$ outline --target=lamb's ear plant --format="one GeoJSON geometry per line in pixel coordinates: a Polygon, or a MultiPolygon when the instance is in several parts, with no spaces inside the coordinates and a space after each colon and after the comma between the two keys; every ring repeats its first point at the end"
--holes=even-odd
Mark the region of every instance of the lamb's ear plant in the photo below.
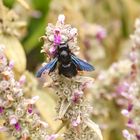
{"type": "Polygon", "coordinates": [[[123,132],[123,136],[128,140],[140,140],[140,104],[140,80],[139,82],[140,70],[139,68],[140,64],[139,60],[140,58],[140,23],[140,19],[137,19],[135,23],[135,30],[133,34],[133,35],[129,36],[131,37],[132,47],[130,55],[130,60],[132,65],[131,66],[131,71],[129,76],[126,80],[125,82],[127,83],[127,87],[129,87],[126,91],[127,94],[128,92],[129,97],[127,100],[127,106],[122,110],[122,114],[126,117],[127,121],[126,123],[127,129],[124,129],[123,132]]]}
{"type": "MultiPolygon", "coordinates": [[[[97,124],[96,124],[91,120],[89,116],[90,116],[91,107],[84,92],[85,88],[86,88],[93,83],[93,78],[89,77],[87,77],[81,74],[77,74],[76,76],[72,76],[71,78],[65,76],[59,72],[58,68],[59,63],[58,61],[56,68],[50,72],[47,65],[45,72],[45,66],[41,71],[42,76],[41,74],[42,79],[46,74],[50,76],[52,82],[49,85],[50,87],[54,89],[58,97],[58,100],[56,108],[57,113],[57,117],[56,121],[61,121],[63,126],[59,128],[56,132],[57,133],[65,126],[66,130],[64,133],[64,139],[67,140],[102,140],[102,137],[101,132],[97,124]]],[[[40,38],[44,40],[44,44],[41,51],[45,53],[47,57],[48,63],[54,59],[57,50],[58,45],[62,44],[67,42],[71,53],[75,55],[76,56],[79,52],[79,48],[77,45],[77,29],[72,27],[68,24],[64,24],[65,16],[63,15],[59,15],[58,18],[56,25],[51,24],[49,23],[46,29],[46,31],[45,35],[40,38]]],[[[45,85],[48,85],[48,81],[50,80],[46,79],[46,81],[45,85]]],[[[40,76],[40,72],[36,74],[40,76]]]]}
{"type": "Polygon", "coordinates": [[[22,76],[19,81],[16,81],[12,70],[13,66],[13,61],[8,62],[4,54],[4,49],[7,49],[1,43],[0,48],[0,118],[3,122],[0,127],[0,132],[5,131],[16,138],[18,140],[25,140],[29,139],[34,140],[43,140],[48,137],[47,130],[48,124],[42,121],[38,115],[34,110],[34,103],[38,100],[38,96],[36,96],[30,99],[25,98],[24,95],[22,88],[23,84],[25,81],[25,77],[22,76]]]}
{"type": "Polygon", "coordinates": [[[18,38],[19,38],[24,35],[23,34],[21,31],[22,28],[23,30],[26,26],[26,22],[22,20],[21,19],[17,13],[12,9],[9,9],[4,5],[2,0],[0,2],[0,12],[1,10],[0,19],[0,44],[4,44],[6,48],[4,51],[8,60],[13,60],[15,64],[14,67],[15,72],[16,70],[17,75],[20,75],[25,71],[26,67],[26,56],[23,47],[20,42],[18,38]]]}
{"type": "MultiPolygon", "coordinates": [[[[51,87],[56,90],[58,97],[58,104],[56,108],[58,115],[56,121],[61,121],[62,125],[53,133],[50,126],[48,130],[48,124],[41,120],[38,114],[34,110],[34,104],[38,97],[38,95],[28,100],[25,96],[25,92],[28,92],[30,88],[26,84],[24,89],[23,84],[26,79],[23,75],[18,82],[14,77],[14,71],[16,74],[16,79],[20,75],[24,73],[27,75],[27,83],[29,83],[28,78],[31,74],[29,72],[25,72],[26,71],[26,60],[25,53],[21,44],[18,39],[19,35],[21,35],[18,29],[26,25],[26,23],[21,21],[16,13],[12,10],[10,10],[3,5],[2,1],[0,1],[0,8],[1,12],[0,17],[1,21],[0,26],[0,117],[2,121],[0,127],[0,131],[6,131],[9,135],[13,136],[17,139],[24,140],[54,140],[58,138],[60,130],[65,126],[65,132],[63,136],[61,135],[60,139],[73,140],[90,140],[94,139],[98,140],[102,140],[102,136],[100,130],[96,124],[89,119],[89,115],[91,108],[87,99],[84,89],[90,85],[93,81],[93,79],[89,77],[83,76],[79,74],[72,78],[68,78],[64,76],[58,74],[57,70],[49,74],[52,80],[51,87]]],[[[68,43],[70,49],[73,54],[77,55],[79,51],[79,47],[77,45],[77,29],[73,28],[69,25],[64,25],[64,16],[60,15],[57,22],[56,26],[49,24],[46,30],[46,35],[42,37],[44,40],[44,45],[42,50],[47,54],[47,58],[51,59],[56,49],[56,44],[52,44],[52,42],[58,43],[65,42],[69,39],[71,40],[68,43]]],[[[37,84],[34,84],[33,79],[35,78],[31,78],[32,89],[36,90],[30,90],[30,94],[35,95],[39,93],[37,89],[37,84]]],[[[45,117],[48,115],[46,113],[44,119],[47,120],[45,117]]],[[[40,114],[42,115],[42,111],[40,114]]]]}

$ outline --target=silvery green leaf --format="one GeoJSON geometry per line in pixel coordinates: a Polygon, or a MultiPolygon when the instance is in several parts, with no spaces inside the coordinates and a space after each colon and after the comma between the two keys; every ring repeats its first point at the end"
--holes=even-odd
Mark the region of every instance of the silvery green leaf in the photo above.
{"type": "Polygon", "coordinates": [[[95,140],[103,140],[103,138],[101,132],[101,131],[98,125],[91,120],[90,119],[86,119],[85,122],[88,126],[89,127],[95,132],[95,134],[98,139],[95,140]]]}

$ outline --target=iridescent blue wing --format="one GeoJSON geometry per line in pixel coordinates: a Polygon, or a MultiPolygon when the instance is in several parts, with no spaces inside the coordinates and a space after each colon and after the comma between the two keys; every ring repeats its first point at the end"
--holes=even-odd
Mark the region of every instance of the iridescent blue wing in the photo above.
{"type": "Polygon", "coordinates": [[[85,71],[92,71],[96,69],[91,65],[84,61],[80,59],[74,55],[72,53],[71,57],[72,61],[77,68],[78,70],[85,71]]]}
{"type": "Polygon", "coordinates": [[[36,74],[36,77],[41,77],[42,73],[46,70],[48,70],[48,72],[52,72],[55,68],[58,60],[57,56],[56,58],[52,60],[47,64],[41,68],[39,70],[36,74]]]}

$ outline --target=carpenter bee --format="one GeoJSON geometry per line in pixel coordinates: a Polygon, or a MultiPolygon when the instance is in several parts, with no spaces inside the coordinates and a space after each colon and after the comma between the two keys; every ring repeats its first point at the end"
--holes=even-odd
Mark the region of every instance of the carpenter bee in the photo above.
{"type": "Polygon", "coordinates": [[[41,77],[42,73],[46,70],[50,73],[51,72],[53,72],[56,68],[58,62],[58,71],[61,76],[61,74],[63,75],[69,78],[70,78],[77,75],[78,71],[93,71],[94,69],[94,67],[86,62],[80,59],[71,52],[69,48],[68,43],[64,43],[57,46],[57,48],[56,53],[53,59],[47,64],[41,68],[40,69],[36,74],[37,77],[41,77]]]}

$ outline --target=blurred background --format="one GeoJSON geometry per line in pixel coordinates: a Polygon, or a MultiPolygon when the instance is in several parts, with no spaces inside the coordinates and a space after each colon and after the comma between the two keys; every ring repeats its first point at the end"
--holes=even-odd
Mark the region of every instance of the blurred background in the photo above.
{"type": "MultiPolygon", "coordinates": [[[[121,114],[121,110],[122,106],[118,105],[117,101],[109,95],[115,92],[116,85],[125,76],[127,72],[117,78],[117,82],[110,82],[106,84],[107,80],[113,78],[109,74],[108,70],[116,62],[126,59],[131,49],[130,34],[132,34],[134,30],[134,20],[140,16],[140,0],[3,0],[4,5],[0,4],[0,18],[3,10],[5,13],[3,17],[7,25],[11,29],[9,33],[11,37],[9,38],[3,33],[0,37],[0,41],[6,44],[7,48],[6,54],[9,59],[14,59],[15,63],[15,74],[17,78],[24,73],[27,77],[27,82],[24,89],[28,96],[39,95],[41,98],[37,105],[39,111],[43,119],[48,121],[53,131],[55,130],[56,124],[53,120],[55,116],[55,104],[57,97],[53,94],[53,90],[46,88],[42,89],[34,75],[37,70],[46,59],[44,55],[40,53],[41,47],[44,43],[38,39],[45,34],[45,28],[48,23],[56,23],[59,14],[64,14],[66,17],[66,23],[70,24],[78,29],[78,44],[81,50],[80,57],[85,59],[96,67],[96,71],[90,74],[90,76],[95,78],[95,83],[93,87],[86,92],[90,93],[91,98],[91,102],[93,105],[93,112],[91,116],[94,122],[98,123],[102,129],[104,140],[123,140],[122,131],[125,127],[125,120],[121,114]],[[98,77],[102,72],[107,73],[109,77],[101,82],[99,82],[98,77]],[[18,14],[16,18],[14,14],[11,15],[7,14],[7,10],[11,10],[18,14]],[[18,31],[14,33],[14,29],[18,29],[18,31]],[[46,110],[42,108],[49,108],[46,110]],[[20,24],[14,24],[19,23],[20,20],[20,24]]],[[[12,140],[1,133],[0,138],[2,140],[12,140]]]]}

